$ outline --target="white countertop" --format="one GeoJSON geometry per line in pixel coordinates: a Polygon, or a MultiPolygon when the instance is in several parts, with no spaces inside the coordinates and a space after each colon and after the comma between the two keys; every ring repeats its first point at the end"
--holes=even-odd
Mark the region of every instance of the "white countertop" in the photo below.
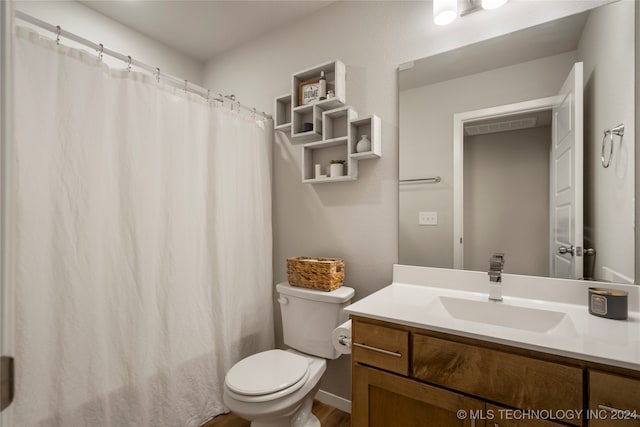
{"type": "MultiPolygon", "coordinates": [[[[609,283],[589,282],[509,275],[503,275],[503,302],[488,302],[489,281],[486,273],[395,265],[394,270],[394,283],[344,309],[348,314],[472,338],[640,371],[640,318],[638,285],[614,285],[609,283]],[[517,314],[520,307],[534,314],[542,313],[536,310],[546,310],[562,316],[562,321],[552,328],[543,332],[519,329],[516,325],[502,326],[495,324],[464,320],[447,315],[439,301],[443,300],[473,301],[510,306],[517,314]],[[587,306],[589,286],[623,289],[629,292],[629,320],[612,320],[590,315],[587,306]],[[557,302],[551,299],[555,293],[557,302]]],[[[509,306],[495,310],[511,310],[509,306]]]]}

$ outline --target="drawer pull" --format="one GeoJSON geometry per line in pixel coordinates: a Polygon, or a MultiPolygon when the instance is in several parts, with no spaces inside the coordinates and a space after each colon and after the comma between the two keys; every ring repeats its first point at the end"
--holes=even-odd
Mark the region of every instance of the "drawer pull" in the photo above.
{"type": "Polygon", "coordinates": [[[598,409],[607,411],[608,412],[613,413],[622,414],[623,419],[625,419],[640,420],[640,416],[636,411],[624,410],[619,409],[605,405],[599,404],[598,409]]]}
{"type": "Polygon", "coordinates": [[[355,342],[354,341],[353,345],[361,348],[369,350],[374,351],[387,355],[395,357],[402,357],[402,354],[397,352],[390,351],[378,348],[355,342]]]}

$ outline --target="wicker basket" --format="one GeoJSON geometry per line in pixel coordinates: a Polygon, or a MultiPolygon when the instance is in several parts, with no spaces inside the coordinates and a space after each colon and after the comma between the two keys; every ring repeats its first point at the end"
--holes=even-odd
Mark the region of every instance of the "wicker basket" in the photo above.
{"type": "Polygon", "coordinates": [[[335,258],[307,257],[296,257],[287,259],[287,269],[288,281],[290,285],[325,291],[331,291],[337,289],[342,286],[344,279],[344,260],[335,258]]]}

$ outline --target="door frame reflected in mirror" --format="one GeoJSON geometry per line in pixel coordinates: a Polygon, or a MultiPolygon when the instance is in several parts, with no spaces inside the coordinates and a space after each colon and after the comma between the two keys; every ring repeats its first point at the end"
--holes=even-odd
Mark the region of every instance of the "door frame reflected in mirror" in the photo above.
{"type": "Polygon", "coordinates": [[[464,235],[464,125],[474,122],[519,114],[532,113],[550,110],[560,102],[555,96],[520,102],[453,114],[453,250],[453,269],[464,269],[464,246],[465,242],[464,235]]]}

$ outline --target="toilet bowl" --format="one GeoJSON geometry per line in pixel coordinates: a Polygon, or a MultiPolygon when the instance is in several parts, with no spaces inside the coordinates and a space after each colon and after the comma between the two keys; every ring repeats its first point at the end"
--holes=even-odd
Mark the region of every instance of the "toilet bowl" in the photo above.
{"type": "Polygon", "coordinates": [[[339,325],[345,321],[347,316],[343,310],[350,302],[354,294],[353,288],[343,287],[328,292],[290,286],[287,282],[276,285],[282,318],[284,344],[292,348],[288,350],[268,350],[250,356],[236,363],[226,374],[223,395],[224,403],[233,413],[251,422],[251,427],[320,427],[320,422],[311,412],[314,397],[319,390],[320,380],[326,369],[326,359],[335,359],[341,355],[331,343],[331,333],[339,325]]]}
{"type": "Polygon", "coordinates": [[[320,423],[311,412],[313,399],[319,388],[320,380],[326,369],[326,359],[313,357],[290,350],[269,350],[249,357],[236,364],[228,373],[225,380],[223,399],[225,404],[234,414],[251,421],[251,427],[320,427],[320,423]]]}

